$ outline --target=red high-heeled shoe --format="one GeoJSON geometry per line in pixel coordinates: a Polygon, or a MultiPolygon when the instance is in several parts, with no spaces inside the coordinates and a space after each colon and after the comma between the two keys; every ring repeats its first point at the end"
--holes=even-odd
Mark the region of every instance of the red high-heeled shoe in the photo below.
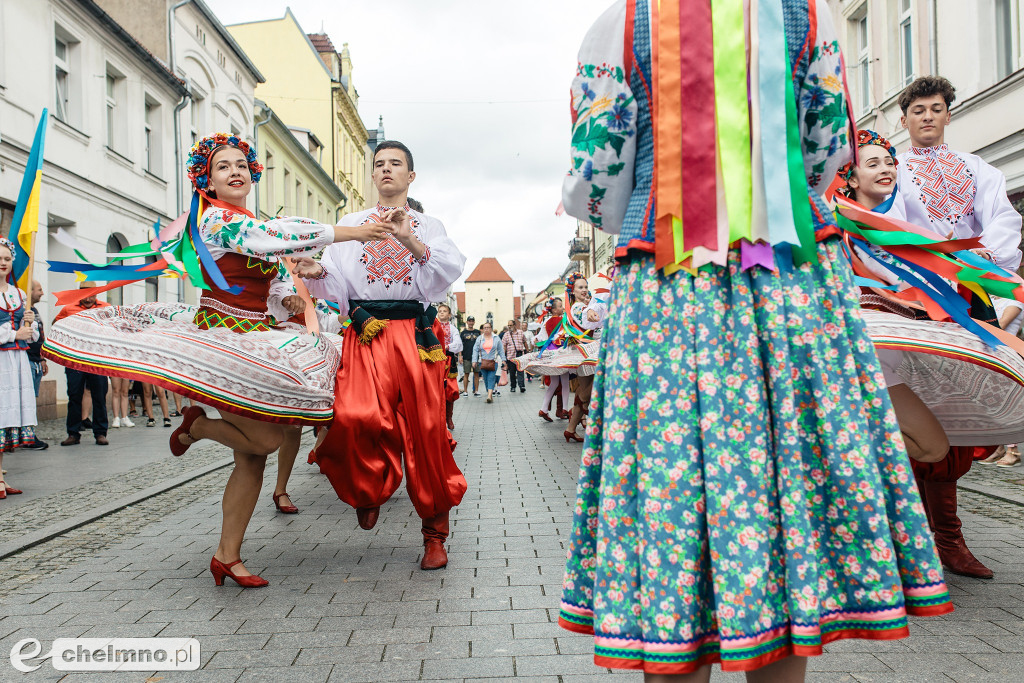
{"type": "Polygon", "coordinates": [[[263,587],[269,585],[268,581],[256,575],[240,576],[234,574],[230,569],[231,567],[241,563],[241,559],[225,564],[213,557],[211,560],[210,570],[218,587],[223,585],[225,576],[232,578],[240,587],[263,587]]]}
{"type": "Polygon", "coordinates": [[[571,412],[566,410],[560,410],[556,412],[556,415],[559,419],[563,419],[567,420],[571,418],[571,412]]]}
{"type": "Polygon", "coordinates": [[[190,434],[190,429],[197,418],[206,416],[205,411],[201,408],[197,406],[189,406],[183,410],[184,419],[179,427],[173,431],[170,437],[170,450],[174,456],[181,456],[198,440],[190,434]],[[185,444],[181,443],[178,437],[183,434],[193,439],[193,444],[185,444]]]}
{"type": "Polygon", "coordinates": [[[538,416],[542,418],[546,421],[549,422],[553,422],[553,420],[549,415],[549,414],[543,411],[538,411],[538,416]]]}
{"type": "Polygon", "coordinates": [[[272,497],[274,503],[278,511],[287,514],[295,514],[299,512],[298,508],[292,504],[293,505],[286,505],[282,506],[279,501],[281,497],[288,496],[290,500],[289,493],[285,492],[280,494],[273,494],[272,497]]]}
{"type": "Polygon", "coordinates": [[[577,442],[584,442],[585,438],[578,436],[575,432],[571,432],[567,430],[563,432],[563,434],[567,442],[571,440],[577,442]]]}

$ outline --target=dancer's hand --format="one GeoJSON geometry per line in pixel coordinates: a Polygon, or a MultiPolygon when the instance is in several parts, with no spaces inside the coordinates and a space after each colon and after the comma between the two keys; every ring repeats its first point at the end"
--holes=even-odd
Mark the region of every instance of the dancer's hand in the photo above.
{"type": "Polygon", "coordinates": [[[24,312],[23,323],[27,325],[31,325],[35,320],[35,314],[31,310],[27,310],[24,312]]]}
{"type": "Polygon", "coordinates": [[[293,316],[304,312],[306,307],[306,303],[299,295],[290,295],[283,298],[282,303],[283,307],[293,316]]]}
{"type": "Polygon", "coordinates": [[[971,251],[976,254],[994,263],[994,257],[991,251],[982,247],[977,249],[972,249],[971,251]]]}
{"type": "Polygon", "coordinates": [[[412,233],[412,217],[402,208],[395,208],[383,215],[382,221],[390,226],[391,232],[400,243],[408,249],[415,259],[421,259],[426,251],[426,246],[412,233]]]}
{"type": "Polygon", "coordinates": [[[587,312],[587,321],[595,323],[599,321],[599,317],[596,311],[591,310],[587,312]]]}
{"type": "Polygon", "coordinates": [[[309,257],[293,257],[294,267],[291,272],[295,276],[305,279],[317,279],[323,276],[324,270],[322,266],[316,261],[309,257]]]}
{"type": "Polygon", "coordinates": [[[393,232],[392,227],[385,222],[375,222],[347,228],[351,233],[350,239],[365,243],[371,241],[376,241],[388,239],[393,232]]]}

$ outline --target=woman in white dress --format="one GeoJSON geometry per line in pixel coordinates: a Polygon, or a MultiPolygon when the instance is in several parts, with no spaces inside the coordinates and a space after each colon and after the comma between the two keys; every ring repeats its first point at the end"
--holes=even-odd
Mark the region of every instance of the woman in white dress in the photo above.
{"type": "MultiPolygon", "coordinates": [[[[4,452],[12,452],[17,447],[35,443],[34,427],[36,423],[35,396],[30,364],[28,358],[28,344],[39,339],[39,331],[25,293],[16,286],[12,278],[15,244],[4,238],[0,238],[0,469],[4,452]]],[[[0,474],[0,499],[5,499],[7,495],[20,494],[21,490],[10,487],[0,474]]]]}

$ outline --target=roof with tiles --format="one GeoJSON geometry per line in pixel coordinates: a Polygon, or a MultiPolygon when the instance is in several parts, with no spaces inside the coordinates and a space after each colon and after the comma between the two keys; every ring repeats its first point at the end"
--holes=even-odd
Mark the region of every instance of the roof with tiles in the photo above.
{"type": "Polygon", "coordinates": [[[469,276],[466,278],[466,282],[513,282],[514,280],[501,265],[496,258],[490,257],[484,257],[479,263],[469,276]]]}

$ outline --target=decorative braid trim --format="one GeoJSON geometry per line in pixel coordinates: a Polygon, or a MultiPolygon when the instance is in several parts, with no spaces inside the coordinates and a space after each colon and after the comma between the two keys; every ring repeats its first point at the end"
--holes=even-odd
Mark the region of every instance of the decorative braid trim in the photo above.
{"type": "Polygon", "coordinates": [[[415,262],[422,266],[426,264],[429,261],[431,252],[430,251],[429,246],[425,245],[424,255],[421,258],[416,260],[415,262]]]}
{"type": "Polygon", "coordinates": [[[328,271],[321,265],[322,271],[320,275],[315,277],[307,278],[303,279],[318,280],[322,280],[328,277],[328,271]]]}
{"type": "Polygon", "coordinates": [[[232,331],[241,333],[269,331],[271,327],[263,321],[256,321],[245,318],[240,319],[229,315],[222,315],[215,311],[209,311],[201,308],[196,314],[193,321],[200,329],[226,328],[232,331]]]}
{"type": "Polygon", "coordinates": [[[267,320],[267,314],[249,310],[236,308],[211,297],[203,296],[200,300],[200,306],[206,308],[217,311],[236,318],[245,318],[251,320],[267,320]]]}

